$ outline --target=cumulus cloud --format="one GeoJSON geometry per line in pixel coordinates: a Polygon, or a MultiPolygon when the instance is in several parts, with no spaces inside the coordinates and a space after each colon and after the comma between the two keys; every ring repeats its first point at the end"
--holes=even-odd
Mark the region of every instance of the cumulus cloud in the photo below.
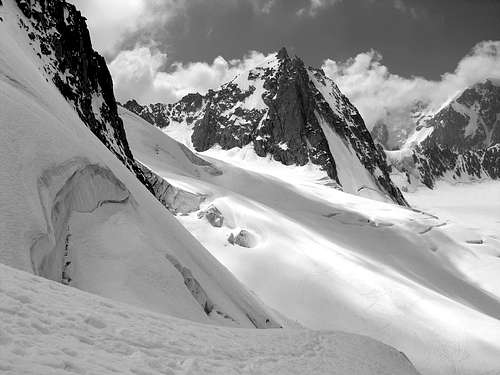
{"type": "MultiPolygon", "coordinates": [[[[299,9],[297,12],[297,15],[302,16],[309,15],[307,16],[315,17],[320,11],[324,9],[332,6],[343,1],[344,0],[309,0],[307,6],[299,9]]],[[[419,18],[422,12],[415,7],[410,6],[403,0],[391,0],[393,1],[383,0],[389,3],[390,7],[402,13],[410,16],[415,19],[419,18]]],[[[363,0],[369,3],[374,4],[380,0],[363,0]]]]}
{"type": "Polygon", "coordinates": [[[314,17],[318,12],[318,11],[322,9],[333,5],[343,0],[310,0],[308,6],[302,8],[297,11],[298,16],[308,15],[314,17]]]}
{"type": "MultiPolygon", "coordinates": [[[[322,67],[326,74],[332,78],[360,111],[368,127],[372,128],[376,123],[382,121],[391,127],[411,127],[410,112],[418,107],[419,110],[431,110],[437,108],[450,97],[467,87],[489,78],[500,80],[500,41],[485,41],[475,46],[468,55],[461,60],[454,71],[443,74],[440,80],[429,80],[422,77],[404,77],[391,73],[383,63],[381,54],[373,50],[359,54],[355,57],[342,62],[327,59],[322,67]]],[[[219,55],[212,63],[201,62],[181,63],[168,61],[168,56],[154,47],[139,46],[131,50],[121,51],[111,63],[110,68],[115,84],[115,89],[118,99],[122,101],[134,98],[144,103],[161,102],[174,102],[190,92],[206,93],[208,89],[215,88],[231,80],[234,76],[263,62],[267,56],[259,52],[250,52],[241,59],[227,60],[219,55]]]]}
{"type": "Polygon", "coordinates": [[[382,56],[375,51],[370,51],[359,54],[355,57],[344,62],[338,62],[331,60],[326,60],[322,67],[326,74],[332,78],[360,111],[369,128],[373,127],[377,122],[382,121],[391,127],[410,127],[410,112],[418,104],[427,110],[432,110],[437,108],[450,97],[467,87],[487,79],[500,79],[500,41],[485,41],[476,45],[467,56],[460,61],[454,71],[443,74],[440,80],[433,81],[420,77],[414,77],[408,78],[393,74],[389,70],[382,62],[382,56]]]}
{"type": "Polygon", "coordinates": [[[143,103],[163,102],[168,103],[175,102],[187,94],[195,92],[205,93],[211,88],[215,89],[222,84],[228,82],[238,74],[263,62],[267,56],[261,53],[253,51],[249,53],[241,59],[227,60],[220,56],[215,58],[212,63],[196,62],[184,64],[176,62],[172,63],[167,71],[161,71],[168,61],[167,54],[161,52],[153,47],[146,47],[142,46],[134,49],[120,52],[111,63],[109,67],[115,83],[115,92],[118,100],[123,101],[134,98],[143,103]]]}
{"type": "Polygon", "coordinates": [[[394,0],[393,5],[394,9],[395,9],[402,13],[410,15],[412,18],[416,19],[420,17],[421,13],[417,8],[408,5],[402,0],[394,0]]]}
{"type": "Polygon", "coordinates": [[[256,14],[269,14],[274,6],[277,0],[69,0],[80,10],[87,20],[95,49],[106,55],[116,56],[123,42],[131,35],[138,32],[150,37],[160,30],[164,33],[166,27],[175,17],[185,15],[187,9],[199,3],[209,1],[217,8],[236,6],[242,2],[249,2],[256,14]]]}
{"type": "Polygon", "coordinates": [[[103,53],[111,53],[126,33],[135,31],[145,24],[151,21],[151,16],[147,15],[148,11],[148,4],[147,0],[71,0],[88,20],[87,22],[90,30],[94,46],[99,51],[103,53]]]}

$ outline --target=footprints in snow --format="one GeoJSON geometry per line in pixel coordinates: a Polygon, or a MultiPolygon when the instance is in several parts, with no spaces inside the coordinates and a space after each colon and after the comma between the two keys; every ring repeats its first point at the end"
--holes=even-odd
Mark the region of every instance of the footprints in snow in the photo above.
{"type": "Polygon", "coordinates": [[[107,327],[106,323],[105,323],[101,320],[95,317],[91,316],[89,316],[83,321],[87,324],[97,329],[103,329],[107,327]]]}

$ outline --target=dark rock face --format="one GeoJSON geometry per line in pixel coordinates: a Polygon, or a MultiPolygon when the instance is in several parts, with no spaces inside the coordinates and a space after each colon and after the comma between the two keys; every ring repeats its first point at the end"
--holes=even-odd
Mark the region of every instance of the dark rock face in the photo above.
{"type": "Polygon", "coordinates": [[[214,308],[214,304],[209,297],[201,285],[193,275],[191,271],[187,268],[182,265],[175,257],[169,254],[166,254],[166,257],[182,276],[186,287],[190,292],[194,298],[202,307],[205,313],[208,315],[212,312],[214,308]]]}
{"type": "Polygon", "coordinates": [[[130,100],[123,104],[123,107],[138,115],[148,122],[161,128],[167,127],[171,121],[180,122],[185,120],[187,124],[191,124],[198,115],[198,112],[201,110],[204,103],[204,97],[200,94],[188,94],[177,103],[175,104],[166,104],[158,103],[145,106],[141,105],[135,100],[130,100]]]}
{"type": "Polygon", "coordinates": [[[153,124],[163,127],[173,122],[183,124],[190,133],[192,145],[199,153],[218,145],[225,150],[252,145],[257,155],[264,157],[271,155],[273,159],[287,165],[305,165],[310,162],[319,166],[332,180],[341,185],[337,163],[325,132],[330,131],[339,137],[349,151],[373,177],[374,184],[395,202],[402,205],[407,204],[400,191],[393,184],[389,176],[390,169],[387,165],[384,153],[376,147],[358,111],[321,70],[306,67],[298,57],[290,58],[283,48],[274,59],[239,76],[216,91],[211,90],[204,96],[197,94],[188,95],[175,104],[142,106],[133,101],[127,102],[124,106],[153,124]]]}
{"type": "Polygon", "coordinates": [[[419,144],[414,147],[413,154],[413,167],[419,179],[429,188],[433,188],[436,181],[446,175],[457,180],[464,177],[476,179],[487,177],[494,179],[500,178],[500,86],[488,80],[466,90],[458,97],[428,120],[424,126],[432,128],[432,133],[419,144]]]}
{"type": "Polygon", "coordinates": [[[228,242],[233,245],[237,245],[242,247],[249,248],[255,247],[257,244],[257,240],[253,234],[248,231],[244,229],[239,232],[237,236],[235,236],[232,232],[228,238],[228,242]]]}
{"type": "Polygon", "coordinates": [[[211,205],[206,211],[202,211],[198,213],[198,218],[202,218],[205,217],[209,223],[213,226],[218,228],[222,227],[224,222],[224,218],[222,214],[217,207],[211,205]]]}
{"type": "Polygon", "coordinates": [[[75,7],[63,0],[16,0],[17,4],[25,17],[19,17],[19,27],[27,33],[34,52],[39,56],[42,67],[47,79],[51,79],[66,100],[73,105],[80,118],[84,123],[116,157],[122,161],[124,165],[134,172],[144,185],[150,189],[150,186],[135,163],[127,141],[122,121],[117,112],[117,106],[114,95],[112,79],[103,57],[93,50],[85,19],[75,7]]]}

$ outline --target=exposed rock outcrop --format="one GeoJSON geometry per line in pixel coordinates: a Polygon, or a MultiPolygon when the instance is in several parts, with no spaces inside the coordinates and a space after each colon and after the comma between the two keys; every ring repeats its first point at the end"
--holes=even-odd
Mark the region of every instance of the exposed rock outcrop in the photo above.
{"type": "Polygon", "coordinates": [[[46,77],[54,83],[61,93],[74,108],[83,122],[100,140],[109,149],[131,170],[135,173],[141,182],[150,190],[150,187],[134,160],[128,144],[122,122],[117,112],[117,106],[114,95],[112,79],[104,58],[93,50],[89,32],[86,25],[86,20],[74,6],[63,0],[15,0],[24,16],[19,18],[19,27],[26,32],[31,41],[31,45],[35,53],[40,59],[41,66],[46,77]]]}
{"type": "Polygon", "coordinates": [[[208,209],[204,211],[200,211],[198,215],[198,218],[206,218],[209,223],[213,226],[218,228],[222,227],[224,222],[224,218],[221,212],[215,206],[211,205],[208,209]]]}
{"type": "Polygon", "coordinates": [[[206,314],[208,315],[212,312],[214,308],[214,304],[209,298],[207,294],[198,281],[194,277],[189,269],[185,267],[173,256],[169,254],[166,254],[166,257],[170,262],[178,271],[182,275],[185,284],[187,288],[195,299],[202,307],[206,314]]]}
{"type": "Polygon", "coordinates": [[[233,245],[237,245],[242,247],[249,248],[255,247],[257,244],[257,240],[255,237],[255,235],[248,231],[244,229],[243,228],[235,237],[233,233],[231,233],[228,239],[228,242],[233,245]]]}
{"type": "Polygon", "coordinates": [[[205,196],[189,192],[176,187],[172,185],[167,181],[153,172],[145,166],[141,164],[139,164],[143,174],[150,185],[155,196],[165,207],[175,214],[187,214],[200,210],[200,204],[205,200],[205,196]]]}
{"type": "Polygon", "coordinates": [[[418,140],[405,146],[411,151],[402,153],[403,157],[391,158],[394,166],[402,172],[406,173],[430,188],[434,187],[436,181],[443,178],[459,181],[489,178],[496,179],[500,178],[500,85],[488,80],[464,91],[435,114],[428,116],[418,129],[414,138],[418,140]]]}

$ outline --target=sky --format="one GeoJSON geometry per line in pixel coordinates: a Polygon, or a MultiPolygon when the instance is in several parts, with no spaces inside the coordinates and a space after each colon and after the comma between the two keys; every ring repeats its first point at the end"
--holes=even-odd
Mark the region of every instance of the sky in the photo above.
{"type": "Polygon", "coordinates": [[[416,102],[435,107],[448,97],[466,86],[491,77],[500,79],[500,0],[105,0],[72,0],[87,18],[95,48],[106,57],[114,80],[117,97],[122,101],[134,97],[141,103],[160,102],[174,102],[189,92],[205,92],[228,81],[236,74],[257,64],[270,54],[285,46],[290,54],[300,56],[308,66],[322,67],[359,109],[370,128],[378,121],[398,122],[416,102]]]}

